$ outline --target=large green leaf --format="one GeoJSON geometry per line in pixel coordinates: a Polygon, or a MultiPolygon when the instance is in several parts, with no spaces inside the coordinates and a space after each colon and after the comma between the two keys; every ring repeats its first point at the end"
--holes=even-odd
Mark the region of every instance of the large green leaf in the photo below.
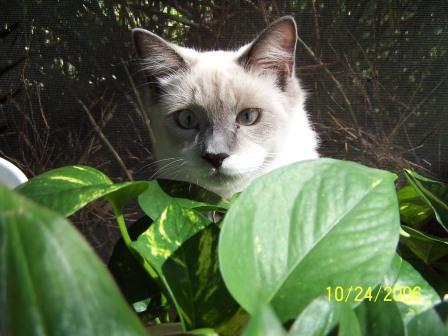
{"type": "Polygon", "coordinates": [[[7,191],[0,185],[0,335],[145,335],[144,329],[130,309],[102,263],[85,241],[71,225],[58,215],[47,209],[39,206],[14,192],[7,191]]]}
{"type": "Polygon", "coordinates": [[[318,297],[311,302],[301,313],[292,326],[289,333],[293,335],[310,336],[322,336],[327,335],[336,324],[339,318],[339,307],[335,306],[339,303],[329,300],[325,297],[318,297]]]}
{"type": "Polygon", "coordinates": [[[422,197],[433,209],[435,213],[437,221],[443,226],[446,231],[448,231],[448,184],[438,181],[432,180],[420,175],[415,172],[406,169],[405,173],[408,180],[411,185],[419,192],[422,197]]]}
{"type": "Polygon", "coordinates": [[[293,336],[325,336],[341,321],[339,328],[343,330],[343,333],[347,333],[351,335],[360,335],[359,326],[356,316],[349,305],[344,302],[336,302],[333,300],[328,300],[328,297],[318,297],[311,302],[301,313],[291,327],[288,335],[293,336]],[[352,326],[354,328],[348,328],[348,326],[352,326]]]}
{"type": "MultiPolygon", "coordinates": [[[[410,263],[415,270],[417,270],[432,287],[438,293],[439,297],[443,298],[446,293],[448,293],[448,267],[445,271],[442,265],[437,265],[437,263],[433,263],[429,264],[429,265],[416,256],[411,250],[404,245],[400,244],[399,249],[400,254],[404,259],[410,263]],[[442,268],[438,267],[442,266],[442,268]]],[[[444,265],[448,266],[447,261],[444,265]]]]}
{"type": "Polygon", "coordinates": [[[397,194],[400,208],[400,213],[401,221],[406,224],[410,225],[411,227],[418,228],[434,217],[434,212],[428,203],[421,197],[419,192],[411,185],[409,185],[399,190],[397,194]]]}
{"type": "Polygon", "coordinates": [[[385,276],[382,285],[387,297],[385,299],[395,301],[398,308],[405,322],[409,321],[412,317],[428,309],[434,305],[440,302],[440,298],[437,293],[429,284],[407,261],[403,260],[400,256],[396,255],[389,270],[385,276]]]}
{"type": "Polygon", "coordinates": [[[155,268],[175,305],[185,329],[189,330],[204,327],[212,327],[222,334],[233,336],[245,321],[244,315],[239,311],[239,307],[227,291],[220,274],[218,266],[217,248],[219,229],[200,214],[192,210],[174,204],[167,207],[150,228],[141,235],[131,246],[155,268]]]}
{"type": "MultiPolygon", "coordinates": [[[[385,292],[380,291],[378,296],[376,296],[370,300],[365,300],[362,304],[357,307],[356,311],[363,335],[376,336],[382,336],[386,335],[391,336],[404,336],[406,335],[404,323],[397,305],[394,301],[391,302],[387,301],[387,296],[385,292]]],[[[377,288],[374,291],[376,294],[379,289],[377,288]]]]}
{"type": "Polygon", "coordinates": [[[18,191],[34,201],[51,209],[65,216],[69,216],[91,202],[105,195],[116,209],[121,209],[130,199],[135,198],[147,188],[149,182],[127,182],[114,184],[108,177],[101,172],[93,168],[85,166],[65,166],[67,167],[58,168],[37,176],[31,179],[17,188],[18,191]]]}
{"type": "Polygon", "coordinates": [[[448,238],[442,238],[426,233],[424,233],[416,229],[403,225],[402,224],[402,228],[405,234],[401,236],[400,242],[406,245],[414,254],[427,263],[431,263],[447,255],[448,255],[448,238]]]}
{"type": "Polygon", "coordinates": [[[225,282],[231,293],[248,312],[252,313],[261,305],[269,302],[282,320],[295,318],[303,308],[315,298],[322,295],[328,287],[373,286],[379,282],[387,270],[393,257],[399,234],[399,213],[394,183],[395,175],[384,171],[368,168],[355,163],[325,159],[292,164],[272,172],[254,181],[238,198],[225,216],[219,245],[220,265],[225,282]]]}
{"type": "Polygon", "coordinates": [[[406,327],[408,336],[446,336],[448,333],[448,328],[444,324],[435,310],[431,308],[424,312],[416,316],[408,323],[406,327]]]}
{"type": "Polygon", "coordinates": [[[147,215],[154,220],[159,217],[166,207],[172,204],[178,205],[184,208],[193,209],[219,209],[226,210],[230,205],[233,200],[224,200],[219,196],[196,185],[184,182],[164,180],[150,181],[146,191],[139,196],[139,202],[140,206],[147,215]]]}
{"type": "Polygon", "coordinates": [[[250,320],[243,333],[243,336],[286,336],[287,334],[274,312],[268,305],[260,307],[250,320]]]}
{"type": "Polygon", "coordinates": [[[348,304],[344,304],[339,306],[340,311],[339,316],[338,336],[359,336],[364,335],[361,330],[361,326],[359,320],[354,312],[348,304]]]}

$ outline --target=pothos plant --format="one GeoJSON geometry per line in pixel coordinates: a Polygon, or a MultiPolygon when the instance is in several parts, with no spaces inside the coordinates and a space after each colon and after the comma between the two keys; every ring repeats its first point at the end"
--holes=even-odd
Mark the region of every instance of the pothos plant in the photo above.
{"type": "Polygon", "coordinates": [[[227,201],[195,185],[164,180],[115,183],[97,169],[83,166],[72,166],[56,169],[35,177],[12,192],[0,187],[0,335],[48,334],[53,335],[162,335],[176,332],[211,335],[442,335],[448,332],[446,295],[448,291],[448,185],[405,171],[409,184],[397,192],[394,183],[396,176],[389,172],[346,161],[320,159],[297,163],[278,169],[257,179],[241,194],[227,201]],[[100,197],[106,198],[113,208],[122,237],[116,245],[107,269],[80,235],[65,218],[100,197]],[[122,208],[136,198],[145,216],[135,223],[126,225],[122,208]]]}

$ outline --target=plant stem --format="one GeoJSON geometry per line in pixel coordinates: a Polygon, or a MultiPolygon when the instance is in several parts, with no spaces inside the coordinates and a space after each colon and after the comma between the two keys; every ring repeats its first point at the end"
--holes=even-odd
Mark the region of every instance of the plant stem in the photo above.
{"type": "Polygon", "coordinates": [[[127,247],[129,248],[129,247],[132,242],[126,227],[124,218],[123,213],[119,209],[114,206],[113,205],[114,212],[120,231],[120,232],[127,247]]]}
{"type": "Polygon", "coordinates": [[[131,245],[132,241],[129,234],[127,229],[122,211],[119,208],[112,204],[113,209],[115,216],[117,222],[122,236],[126,246],[131,253],[152,278],[157,280],[159,277],[157,273],[151,265],[140,255],[133,249],[131,245]]]}

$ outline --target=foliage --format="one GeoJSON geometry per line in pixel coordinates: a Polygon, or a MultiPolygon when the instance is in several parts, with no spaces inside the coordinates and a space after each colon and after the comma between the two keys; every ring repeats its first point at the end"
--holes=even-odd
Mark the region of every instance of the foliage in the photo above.
{"type": "Polygon", "coordinates": [[[78,232],[61,216],[27,199],[0,186],[0,311],[0,334],[5,335],[29,335],[33,334],[66,335],[76,333],[87,335],[131,335],[145,335],[145,331],[124,301],[112,279],[101,262],[78,232]]]}
{"type": "MultiPolygon", "coordinates": [[[[67,249],[73,232],[51,209],[65,216],[104,196],[113,206],[122,235],[109,265],[125,296],[142,318],[172,328],[171,322],[181,320],[185,329],[207,326],[234,336],[249,318],[236,302],[248,309],[251,319],[245,334],[260,334],[267,324],[281,334],[282,322],[292,313],[293,327],[283,333],[319,335],[333,333],[356,335],[377,326],[376,333],[387,332],[385,312],[399,325],[394,332],[421,335],[440,334],[447,324],[436,303],[448,293],[447,185],[407,171],[408,185],[398,191],[401,227],[398,255],[393,255],[398,225],[388,227],[381,236],[362,219],[351,226],[338,220],[320,244],[314,229],[327,228],[318,217],[330,212],[326,207],[302,227],[305,216],[285,212],[288,205],[281,202],[284,188],[271,181],[255,198],[261,203],[251,204],[250,190],[238,200],[225,201],[194,187],[198,194],[184,194],[192,188],[163,181],[112,183],[106,175],[85,166],[86,175],[80,175],[79,165],[41,174],[18,191],[28,198],[2,190],[0,251],[16,252],[0,256],[15,258],[0,262],[0,289],[18,283],[15,293],[21,294],[16,274],[28,263],[40,273],[33,281],[42,288],[35,296],[55,315],[45,326],[54,326],[64,312],[77,318],[76,308],[90,302],[84,288],[79,289],[84,301],[75,306],[60,304],[68,301],[61,283],[72,279],[56,258],[66,256],[68,264],[96,275],[98,266],[91,252],[84,252],[85,242],[75,235],[81,251],[67,249]],[[424,301],[371,302],[381,288],[421,287],[424,301]],[[61,245],[65,255],[55,254],[51,265],[35,259],[43,247],[29,237],[33,233],[40,237],[38,223],[41,228],[52,227],[44,237],[61,245]],[[353,285],[364,301],[354,309],[352,302],[334,302],[325,296],[332,271],[336,282],[329,285],[331,297],[349,292],[349,282],[360,278],[364,281],[353,285]],[[126,230],[122,207],[140,193],[139,204],[148,216],[126,230]],[[288,295],[299,295],[290,291],[288,281],[267,276],[288,274],[299,279],[300,298],[290,305],[288,295]],[[24,246],[8,246],[3,238],[15,225],[28,241],[24,246]],[[202,224],[191,232],[176,231],[180,222],[202,224]],[[256,254],[255,238],[261,237],[262,254],[256,254]],[[22,268],[4,272],[15,259],[22,268]],[[230,310],[206,316],[204,311],[216,312],[224,304],[230,310]],[[347,240],[335,240],[339,229],[347,234],[347,240]],[[159,244],[154,250],[145,242],[155,238],[159,244]],[[280,213],[285,221],[279,225],[273,214],[280,213]],[[305,233],[292,240],[288,231],[305,233]],[[361,262],[370,255],[365,267],[353,270],[361,262]],[[169,231],[160,230],[165,222],[171,223],[169,231]],[[316,247],[306,251],[299,248],[315,243],[316,247]],[[332,253],[333,242],[340,253],[332,253]],[[166,222],[159,216],[170,213],[166,222]],[[259,220],[263,213],[270,221],[259,220]],[[184,292],[185,283],[193,292],[184,292]],[[48,301],[53,294],[60,300],[48,301]],[[15,254],[23,250],[34,254],[15,254]],[[236,267],[241,264],[252,272],[236,267]],[[152,254],[164,251],[164,257],[152,254]],[[62,274],[50,280],[48,275],[62,274]],[[364,252],[357,254],[354,245],[364,252]]],[[[118,176],[90,126],[80,116],[79,99],[93,102],[88,107],[101,129],[110,133],[131,132],[132,137],[112,136],[112,143],[131,166],[127,170],[137,176],[148,157],[148,135],[140,133],[145,118],[129,114],[129,102],[139,110],[141,83],[130,80],[132,52],[129,29],[141,26],[177,43],[202,48],[233,48],[251,40],[269,22],[282,15],[294,14],[299,28],[297,71],[307,88],[313,90],[308,106],[319,129],[326,155],[349,158],[397,172],[404,166],[423,168],[432,161],[432,170],[447,171],[440,151],[446,144],[447,87],[448,5],[440,0],[366,1],[221,1],[125,0],[52,3],[38,0],[13,0],[0,3],[0,94],[0,154],[12,158],[32,176],[69,162],[89,163],[118,176]]],[[[321,198],[346,210],[343,195],[366,188],[366,180],[362,177],[344,187],[342,194],[311,184],[294,194],[284,193],[291,205],[297,200],[306,215],[319,208],[312,200],[321,198]]],[[[114,319],[105,313],[129,316],[110,284],[103,289],[117,305],[105,300],[97,311],[86,310],[105,333],[114,319]]],[[[28,317],[34,307],[33,295],[15,301],[0,295],[2,313],[6,304],[28,317]]],[[[393,208],[391,181],[377,186],[368,197],[372,197],[386,187],[384,201],[393,208]]],[[[377,214],[363,201],[356,206],[367,208],[365,213],[382,227],[387,214],[377,214]]],[[[21,316],[19,328],[30,328],[33,319],[21,316]]],[[[1,327],[12,315],[0,314],[1,327]]],[[[343,170],[336,175],[348,184],[343,170]]],[[[373,175],[392,176],[378,171],[368,171],[373,175]]],[[[129,327],[140,329],[130,318],[129,327]]],[[[291,178],[304,174],[291,172],[291,178]]]]}
{"type": "Polygon", "coordinates": [[[263,304],[269,303],[283,321],[294,318],[315,298],[325,293],[326,288],[339,286],[347,288],[354,284],[366,288],[376,285],[389,267],[399,235],[399,216],[393,182],[396,178],[393,174],[360,166],[353,163],[321,159],[288,166],[259,179],[244,191],[225,216],[220,241],[221,270],[228,288],[245,310],[252,313],[263,304]],[[235,268],[244,270],[244,272],[235,272],[235,268]],[[265,190],[270,193],[259,197],[265,190]],[[352,239],[348,245],[347,236],[352,239]]]}
{"type": "MultiPolygon", "coordinates": [[[[67,223],[48,207],[64,215],[70,214],[99,197],[106,197],[115,209],[123,238],[109,264],[121,290],[143,322],[149,323],[148,333],[163,334],[178,330],[193,334],[214,335],[266,335],[268,329],[272,335],[325,335],[336,332],[340,335],[438,335],[446,328],[445,302],[441,304],[441,296],[446,295],[446,280],[434,281],[414,262],[436,247],[438,252],[421,261],[433,272],[446,273],[448,249],[444,237],[426,231],[430,223],[443,229],[446,222],[439,223],[434,214],[432,222],[425,215],[402,224],[400,243],[396,252],[400,228],[399,205],[416,203],[415,195],[425,198],[422,190],[414,192],[409,188],[419,188],[420,184],[412,184],[397,192],[394,187],[395,174],[344,161],[322,159],[293,164],[276,170],[255,180],[245,191],[228,201],[198,187],[170,181],[132,182],[114,184],[102,173],[92,168],[75,166],[60,168],[35,177],[15,191],[0,190],[0,241],[2,245],[0,281],[1,309],[12,313],[2,316],[5,332],[43,328],[54,335],[81,322],[89,334],[103,334],[113,325],[117,334],[130,330],[142,331],[116,289],[85,243],[67,223]],[[147,215],[127,230],[120,210],[126,202],[139,196],[140,205],[147,215]],[[29,307],[29,319],[18,321],[18,307],[29,307]],[[64,324],[58,314],[69,314],[71,320],[64,324]],[[37,301],[38,316],[32,308],[37,301]],[[110,318],[120,311],[120,318],[110,318]],[[186,190],[194,191],[189,199],[186,190]],[[71,298],[74,290],[80,297],[71,298]],[[31,300],[29,305],[19,300],[31,300]]],[[[419,176],[408,170],[410,183],[419,176]]]]}
{"type": "MultiPolygon", "coordinates": [[[[309,94],[307,108],[321,139],[321,151],[324,156],[348,159],[395,172],[411,167],[426,174],[428,169],[437,176],[448,172],[442,153],[448,138],[447,112],[448,12],[448,2],[436,0],[371,1],[287,0],[200,0],[124,0],[72,1],[11,0],[0,3],[0,154],[16,164],[29,176],[35,176],[54,168],[74,163],[98,167],[118,181],[123,176],[142,179],[157,173],[151,163],[149,124],[141,108],[145,102],[145,85],[139,61],[134,58],[130,29],[137,26],[150,30],[173,42],[202,49],[232,49],[250,41],[270,22],[283,15],[293,15],[297,21],[300,40],[297,46],[296,71],[309,94]],[[117,156],[126,162],[125,173],[116,163],[117,156]],[[103,143],[108,139],[114,150],[103,143]]],[[[100,242],[95,247],[107,260],[117,234],[113,225],[95,226],[98,210],[89,208],[72,219],[90,240],[100,242]]],[[[114,220],[112,214],[107,213],[110,223],[114,220]]],[[[139,219],[136,213],[131,220],[139,219]]]]}

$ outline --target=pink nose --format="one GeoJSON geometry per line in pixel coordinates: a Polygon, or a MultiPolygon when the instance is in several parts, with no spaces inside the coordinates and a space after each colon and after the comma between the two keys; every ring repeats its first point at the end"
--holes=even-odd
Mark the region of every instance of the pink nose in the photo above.
{"type": "Polygon", "coordinates": [[[222,163],[229,155],[225,153],[212,154],[210,153],[206,153],[201,157],[206,160],[210,163],[210,164],[216,168],[219,168],[222,164],[222,163]]]}

